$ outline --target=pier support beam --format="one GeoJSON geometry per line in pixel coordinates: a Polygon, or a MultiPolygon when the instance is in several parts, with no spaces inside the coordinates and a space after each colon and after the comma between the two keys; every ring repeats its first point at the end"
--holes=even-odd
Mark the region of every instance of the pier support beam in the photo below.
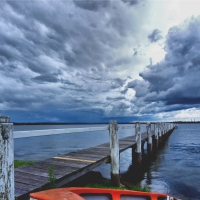
{"type": "Polygon", "coordinates": [[[165,127],[165,123],[162,123],[162,140],[164,143],[165,139],[165,134],[166,132],[165,127]]]}
{"type": "Polygon", "coordinates": [[[154,139],[153,146],[154,150],[158,148],[159,144],[159,134],[158,136],[159,132],[159,129],[158,131],[159,127],[159,123],[154,123],[154,139]]]}
{"type": "Polygon", "coordinates": [[[137,122],[135,124],[135,134],[136,138],[135,151],[132,151],[133,163],[139,164],[140,166],[141,162],[141,137],[140,128],[140,124],[141,123],[137,122]]]}
{"type": "Polygon", "coordinates": [[[159,146],[162,142],[162,123],[159,123],[159,130],[158,128],[159,132],[158,131],[159,134],[159,146]]]}
{"type": "Polygon", "coordinates": [[[10,123],[10,118],[6,116],[0,116],[0,199],[11,200],[15,199],[14,194],[14,154],[13,135],[13,125],[14,124],[10,123]]]}
{"type": "Polygon", "coordinates": [[[120,181],[119,164],[119,150],[118,133],[117,135],[118,130],[118,126],[116,121],[110,121],[109,128],[108,126],[110,138],[110,149],[111,167],[111,184],[114,186],[118,186],[120,185],[120,181]]]}
{"type": "Polygon", "coordinates": [[[147,150],[150,155],[152,152],[152,142],[151,127],[151,123],[147,123],[146,127],[147,129],[147,150]]]}

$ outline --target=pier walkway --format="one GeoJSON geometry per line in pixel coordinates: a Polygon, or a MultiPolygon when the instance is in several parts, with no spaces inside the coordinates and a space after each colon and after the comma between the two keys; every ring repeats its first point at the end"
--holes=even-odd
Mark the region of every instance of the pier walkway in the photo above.
{"type": "MultiPolygon", "coordinates": [[[[63,155],[44,160],[31,165],[15,169],[14,171],[15,191],[15,200],[24,200],[28,199],[29,193],[37,191],[48,188],[49,184],[49,169],[52,164],[53,166],[53,171],[56,177],[56,183],[59,187],[83,175],[102,164],[110,162],[110,142],[103,144],[85,149],[76,151],[63,155]]],[[[130,136],[125,138],[119,139],[119,151],[120,153],[124,151],[129,148],[133,148],[136,144],[136,136],[130,136]]],[[[141,133],[141,142],[144,143],[147,139],[147,133],[141,133]]],[[[151,131],[151,135],[154,136],[154,131],[151,131]]]]}

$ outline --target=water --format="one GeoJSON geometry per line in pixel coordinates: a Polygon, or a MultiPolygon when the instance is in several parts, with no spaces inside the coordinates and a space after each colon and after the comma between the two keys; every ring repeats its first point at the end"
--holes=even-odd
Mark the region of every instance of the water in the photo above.
{"type": "MultiPolygon", "coordinates": [[[[137,180],[134,168],[132,165],[132,161],[131,148],[120,154],[120,171],[122,175],[122,180],[127,182],[130,185],[140,185],[142,186],[147,185],[152,191],[164,193],[186,200],[200,200],[200,124],[179,124],[179,128],[175,129],[163,146],[152,159],[145,164],[145,167],[137,180]]],[[[23,160],[42,160],[50,157],[93,146],[104,143],[109,141],[108,131],[98,131],[94,132],[76,133],[36,137],[15,139],[15,159],[23,160]]],[[[53,126],[46,125],[44,126],[15,126],[13,130],[27,130],[57,128],[67,128],[63,125],[53,126]]],[[[110,164],[104,164],[94,170],[96,171],[100,171],[105,178],[110,178],[110,164]]],[[[134,134],[135,133],[133,125],[129,125],[129,129],[119,129],[119,138],[126,137],[134,134]]],[[[82,127],[85,125],[75,125],[71,127],[82,127]]],[[[143,124],[141,132],[145,132],[145,127],[143,124]]],[[[106,126],[104,125],[95,125],[98,126],[106,126]]]]}

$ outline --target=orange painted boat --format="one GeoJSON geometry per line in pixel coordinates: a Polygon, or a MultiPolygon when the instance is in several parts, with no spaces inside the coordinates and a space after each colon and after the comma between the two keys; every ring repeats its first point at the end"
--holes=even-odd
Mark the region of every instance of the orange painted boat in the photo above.
{"type": "Polygon", "coordinates": [[[68,188],[61,188],[48,190],[39,192],[33,193],[30,194],[30,200],[177,200],[177,199],[161,193],[145,192],[135,191],[129,190],[109,189],[96,188],[78,187],[72,187],[68,188]]]}

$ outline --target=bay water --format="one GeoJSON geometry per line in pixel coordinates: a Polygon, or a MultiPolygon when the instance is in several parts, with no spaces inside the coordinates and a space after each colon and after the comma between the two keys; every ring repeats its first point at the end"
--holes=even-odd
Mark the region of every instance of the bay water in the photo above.
{"type": "MultiPolygon", "coordinates": [[[[151,190],[151,191],[165,193],[183,200],[200,200],[200,123],[179,124],[177,130],[176,128],[167,140],[150,161],[147,162],[139,177],[135,178],[135,170],[132,164],[132,152],[130,148],[120,154],[120,171],[122,180],[130,185],[148,186],[151,190]]],[[[38,161],[53,157],[54,156],[65,154],[69,152],[87,148],[101,144],[109,141],[109,131],[96,131],[94,132],[89,132],[51,135],[47,136],[20,138],[14,140],[14,154],[15,160],[31,160],[38,161]]],[[[97,125],[20,125],[14,126],[14,131],[52,129],[62,129],[70,127],[76,128],[81,127],[96,126],[94,127],[109,126],[96,124],[97,125]]],[[[121,138],[133,135],[135,134],[134,125],[120,124],[119,126],[118,137],[121,138]]],[[[110,164],[104,164],[93,170],[98,171],[106,178],[110,179],[110,164]]],[[[146,132],[146,126],[141,124],[141,132],[146,132]]],[[[146,151],[146,145],[145,147],[145,153],[146,151]]]]}

